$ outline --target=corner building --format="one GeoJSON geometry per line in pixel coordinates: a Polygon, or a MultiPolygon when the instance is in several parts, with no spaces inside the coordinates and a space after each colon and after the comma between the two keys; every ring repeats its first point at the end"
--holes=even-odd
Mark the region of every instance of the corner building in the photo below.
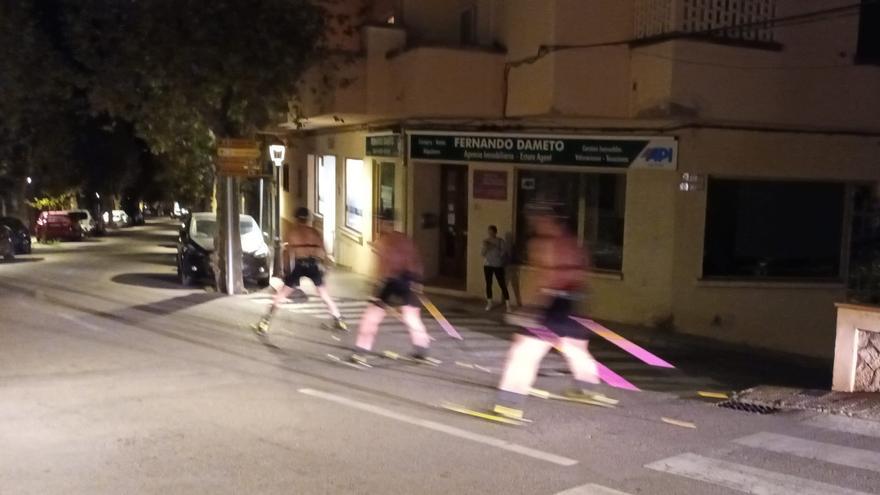
{"type": "Polygon", "coordinates": [[[339,61],[329,60],[302,81],[304,98],[294,106],[303,124],[279,123],[291,144],[284,205],[308,205],[340,265],[368,274],[377,233],[374,215],[385,208],[395,211],[400,226],[416,240],[424,255],[430,289],[481,298],[484,291],[480,245],[489,224],[513,242],[512,288],[522,302],[534,298],[533,273],[518,263],[527,234],[522,209],[533,200],[554,203],[568,213],[568,226],[590,250],[594,261],[590,302],[580,310],[600,319],[664,328],[734,343],[816,358],[833,356],[835,302],[856,299],[876,303],[880,175],[880,72],[880,14],[873,5],[851,8],[852,0],[377,0],[347,7],[365,16],[352,36],[338,39],[339,61]]]}

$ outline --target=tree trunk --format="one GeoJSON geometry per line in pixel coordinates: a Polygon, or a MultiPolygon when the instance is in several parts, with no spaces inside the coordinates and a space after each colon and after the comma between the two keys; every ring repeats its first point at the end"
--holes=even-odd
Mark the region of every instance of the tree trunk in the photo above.
{"type": "Polygon", "coordinates": [[[217,234],[214,247],[215,271],[215,279],[217,290],[231,295],[244,293],[244,288],[242,272],[242,252],[239,220],[240,210],[238,199],[240,195],[239,182],[237,178],[218,176],[215,183],[217,202],[217,234]],[[226,263],[231,257],[232,263],[226,263]],[[229,218],[235,220],[230,222],[229,218]]]}

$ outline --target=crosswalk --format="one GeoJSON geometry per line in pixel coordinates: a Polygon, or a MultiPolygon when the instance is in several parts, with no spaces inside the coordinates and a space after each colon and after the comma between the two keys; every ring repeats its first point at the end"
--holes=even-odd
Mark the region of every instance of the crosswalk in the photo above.
{"type": "MultiPolygon", "coordinates": [[[[737,492],[752,494],[843,495],[865,495],[869,493],[880,494],[880,485],[875,491],[865,492],[844,486],[848,480],[865,478],[866,474],[880,480],[880,444],[873,449],[856,448],[799,437],[768,432],[760,432],[732,440],[734,445],[748,450],[782,455],[786,460],[800,466],[825,465],[834,467],[833,473],[840,473],[831,480],[819,480],[770,470],[762,466],[747,465],[711,456],[704,456],[690,451],[645,465],[647,469],[730,489],[737,492]]],[[[868,421],[822,415],[803,421],[803,436],[813,436],[819,428],[843,433],[847,439],[852,440],[862,437],[876,437],[880,424],[868,421]]]]}
{"type": "MultiPolygon", "coordinates": [[[[591,344],[591,352],[600,364],[600,377],[606,384],[620,389],[632,391],[647,390],[693,394],[695,390],[718,388],[718,384],[709,377],[688,376],[665,361],[627,340],[613,331],[591,320],[577,319],[603,338],[591,344]]],[[[509,344],[507,338],[515,329],[489,314],[485,316],[467,312],[443,311],[454,328],[464,334],[470,356],[484,366],[499,370],[507,354],[509,344]]],[[[304,317],[327,323],[331,318],[325,305],[317,296],[311,295],[309,301],[300,303],[285,302],[280,305],[281,310],[295,317],[304,317]]],[[[354,330],[370,302],[364,299],[340,298],[335,300],[343,317],[354,330]]],[[[545,376],[555,376],[568,373],[568,366],[561,356],[551,353],[542,363],[540,375],[545,376]]],[[[439,324],[425,311],[423,320],[430,334],[438,337],[434,344],[438,348],[457,346],[439,335],[446,334],[439,324]]],[[[406,327],[399,318],[390,313],[381,324],[382,332],[388,334],[407,334],[406,327]]],[[[256,304],[266,307],[271,301],[271,295],[264,293],[250,299],[256,304]]]]}

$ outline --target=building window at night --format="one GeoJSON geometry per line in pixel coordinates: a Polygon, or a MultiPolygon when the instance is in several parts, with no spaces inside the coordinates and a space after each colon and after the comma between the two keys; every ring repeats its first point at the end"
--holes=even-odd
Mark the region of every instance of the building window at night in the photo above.
{"type": "Polygon", "coordinates": [[[516,250],[517,257],[521,262],[525,261],[527,240],[531,234],[524,211],[529,204],[543,204],[552,207],[562,218],[569,231],[583,241],[592,258],[593,268],[601,270],[620,271],[622,267],[624,214],[626,187],[626,174],[591,174],[521,170],[518,175],[516,250]]]}
{"type": "Polygon", "coordinates": [[[774,32],[771,20],[776,16],[776,0],[726,1],[686,0],[635,0],[635,30],[638,38],[650,38],[663,36],[706,33],[710,33],[712,38],[770,43],[774,41],[774,32]]]}
{"type": "Polygon", "coordinates": [[[355,159],[346,159],[345,164],[345,188],[346,192],[345,213],[346,211],[345,223],[346,227],[358,233],[362,232],[364,219],[365,207],[369,190],[364,179],[364,161],[355,159]]]}
{"type": "Polygon", "coordinates": [[[880,64],[880,3],[873,0],[862,0],[860,11],[859,30],[857,52],[857,61],[863,63],[880,64]]]}
{"type": "Polygon", "coordinates": [[[756,278],[761,279],[840,279],[844,209],[845,185],[838,183],[791,182],[709,179],[703,269],[704,277],[756,278]]]}
{"type": "MultiPolygon", "coordinates": [[[[375,186],[374,199],[374,208],[375,214],[382,214],[387,212],[394,213],[394,209],[395,189],[394,185],[395,181],[395,167],[394,163],[384,162],[374,162],[374,169],[375,173],[374,182],[375,186]]],[[[374,222],[374,239],[379,238],[378,222],[374,222]]]]}
{"type": "Polygon", "coordinates": [[[282,187],[285,192],[290,192],[290,167],[288,163],[284,163],[282,166],[282,187]]]}

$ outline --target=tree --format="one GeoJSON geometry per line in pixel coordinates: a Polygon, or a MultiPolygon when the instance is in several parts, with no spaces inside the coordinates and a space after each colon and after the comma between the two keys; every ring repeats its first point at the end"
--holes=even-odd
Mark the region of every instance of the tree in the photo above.
{"type": "MultiPolygon", "coordinates": [[[[64,12],[64,38],[83,77],[88,103],[93,112],[132,122],[137,133],[157,155],[167,158],[177,167],[169,173],[203,177],[214,151],[217,139],[223,137],[249,137],[267,124],[286,119],[298,80],[320,53],[320,44],[325,26],[325,9],[307,0],[161,0],[121,2],[117,0],[61,0],[64,12]]],[[[235,248],[232,257],[240,258],[240,240],[235,221],[231,232],[221,231],[221,240],[231,239],[235,248]]],[[[240,265],[236,263],[236,285],[232,290],[240,292],[240,265]]],[[[237,207],[234,203],[230,214],[237,217],[237,207]]]]}
{"type": "Polygon", "coordinates": [[[26,191],[25,177],[34,177],[34,187],[47,194],[55,195],[68,190],[76,174],[72,151],[79,116],[84,107],[83,102],[75,97],[74,77],[47,32],[47,16],[36,8],[36,2],[24,0],[8,0],[0,3],[0,189],[22,202],[32,191],[26,191]]]}

